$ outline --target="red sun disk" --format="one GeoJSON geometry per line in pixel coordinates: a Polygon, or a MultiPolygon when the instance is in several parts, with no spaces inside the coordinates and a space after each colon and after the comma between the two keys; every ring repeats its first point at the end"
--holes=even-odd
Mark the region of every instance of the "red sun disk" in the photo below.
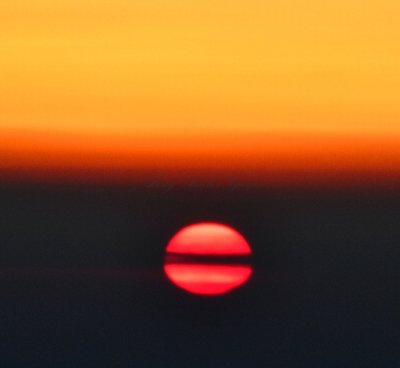
{"type": "Polygon", "coordinates": [[[240,233],[228,226],[216,223],[207,222],[188,226],[179,231],[170,241],[166,249],[166,253],[171,253],[191,255],[224,255],[229,256],[233,255],[244,256],[251,254],[251,249],[248,243],[240,233]]]}
{"type": "Polygon", "coordinates": [[[166,261],[164,265],[164,270],[169,280],[177,286],[191,293],[200,295],[213,296],[224,294],[245,284],[252,274],[253,270],[251,264],[243,264],[243,256],[251,255],[251,248],[243,236],[231,227],[216,223],[206,222],[188,226],[179,231],[169,242],[166,249],[166,261]],[[224,256],[229,258],[229,264],[226,257],[224,264],[220,264],[224,256]],[[206,256],[208,260],[206,264],[202,256],[206,256]],[[172,259],[169,255],[175,255],[172,259]]]}

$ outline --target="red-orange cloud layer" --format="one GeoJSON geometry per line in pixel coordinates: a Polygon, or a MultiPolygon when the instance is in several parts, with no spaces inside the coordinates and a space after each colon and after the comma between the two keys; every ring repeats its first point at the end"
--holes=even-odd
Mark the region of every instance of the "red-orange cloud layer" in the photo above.
{"type": "Polygon", "coordinates": [[[42,135],[28,134],[2,134],[0,141],[0,173],[5,177],[33,178],[46,180],[53,179],[70,181],[91,180],[103,182],[123,181],[140,183],[156,179],[161,180],[182,182],[194,180],[216,181],[235,180],[240,182],[311,184],[316,183],[335,184],[367,181],[371,184],[387,182],[397,182],[400,178],[400,145],[397,137],[379,136],[306,135],[276,134],[253,136],[224,134],[209,136],[146,137],[140,138],[103,136],[42,135]]]}

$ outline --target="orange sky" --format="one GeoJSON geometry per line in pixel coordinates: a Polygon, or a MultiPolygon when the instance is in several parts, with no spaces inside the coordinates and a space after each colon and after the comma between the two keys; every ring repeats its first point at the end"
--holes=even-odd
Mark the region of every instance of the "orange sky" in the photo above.
{"type": "Polygon", "coordinates": [[[377,177],[397,180],[400,176],[400,25],[398,18],[400,3],[396,0],[381,1],[341,0],[330,1],[298,0],[276,2],[225,0],[218,1],[146,0],[99,0],[95,2],[84,0],[14,0],[0,3],[0,178],[47,178],[53,176],[64,179],[92,176],[102,180],[111,173],[122,180],[144,181],[162,177],[166,179],[229,177],[241,180],[297,182],[343,180],[376,181],[377,177]]]}

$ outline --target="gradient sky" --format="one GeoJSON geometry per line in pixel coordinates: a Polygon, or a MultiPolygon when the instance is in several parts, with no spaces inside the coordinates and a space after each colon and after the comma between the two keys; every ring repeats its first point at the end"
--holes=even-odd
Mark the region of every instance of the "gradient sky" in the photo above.
{"type": "Polygon", "coordinates": [[[321,175],[328,173],[361,173],[396,175],[400,172],[400,38],[400,1],[314,0],[268,2],[257,0],[237,1],[129,0],[14,0],[0,2],[0,170],[3,175],[34,171],[103,169],[178,172],[231,172],[240,177],[245,172],[288,176],[301,171],[321,175]]]}

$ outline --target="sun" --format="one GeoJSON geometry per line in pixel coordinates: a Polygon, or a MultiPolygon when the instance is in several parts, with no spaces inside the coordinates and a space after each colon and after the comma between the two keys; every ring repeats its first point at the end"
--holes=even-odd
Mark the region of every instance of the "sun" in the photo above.
{"type": "Polygon", "coordinates": [[[227,293],[239,287],[248,281],[252,274],[253,270],[248,258],[252,255],[252,251],[246,239],[236,230],[226,225],[210,222],[204,222],[191,225],[185,227],[174,235],[166,247],[166,256],[164,266],[164,270],[169,280],[177,286],[191,293],[201,295],[219,295],[227,293]]]}

